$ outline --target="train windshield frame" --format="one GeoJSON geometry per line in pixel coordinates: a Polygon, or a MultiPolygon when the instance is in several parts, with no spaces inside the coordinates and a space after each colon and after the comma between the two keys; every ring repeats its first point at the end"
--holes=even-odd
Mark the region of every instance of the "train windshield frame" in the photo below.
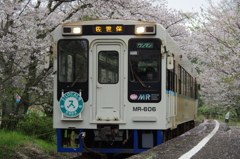
{"type": "Polygon", "coordinates": [[[79,93],[80,90],[82,93],[82,97],[85,103],[88,100],[89,88],[88,89],[89,83],[88,77],[89,61],[89,43],[87,39],[62,39],[58,41],[58,52],[57,56],[58,60],[58,71],[57,75],[58,79],[57,96],[58,100],[62,97],[62,93],[65,93],[69,91],[73,91],[79,93]],[[78,89],[81,88],[81,90],[78,89]]]}
{"type": "Polygon", "coordinates": [[[137,39],[130,39],[128,44],[129,48],[128,53],[128,94],[128,98],[130,102],[160,102],[161,98],[161,60],[161,40],[156,38],[139,38],[137,39]]]}

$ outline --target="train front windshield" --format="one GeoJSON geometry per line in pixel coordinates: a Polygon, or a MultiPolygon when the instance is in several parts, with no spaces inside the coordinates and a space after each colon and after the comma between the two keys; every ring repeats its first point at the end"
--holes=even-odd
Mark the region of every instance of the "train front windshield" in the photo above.
{"type": "Polygon", "coordinates": [[[158,61],[155,59],[147,59],[147,61],[145,60],[144,55],[147,55],[143,52],[139,52],[139,56],[138,54],[139,59],[134,58],[134,56],[129,56],[131,57],[130,62],[130,79],[132,82],[139,81],[150,82],[155,82],[159,81],[159,76],[158,61]]]}
{"type": "Polygon", "coordinates": [[[132,102],[159,102],[161,99],[161,91],[160,93],[161,87],[161,49],[160,51],[161,41],[158,39],[131,39],[129,42],[129,78],[128,93],[129,101],[132,102]]]}
{"type": "Polygon", "coordinates": [[[155,39],[147,40],[146,39],[142,40],[134,39],[135,40],[131,40],[129,45],[130,47],[129,53],[129,57],[130,81],[135,82],[135,81],[154,82],[158,82],[160,75],[159,77],[160,70],[159,72],[160,60],[160,43],[159,41],[155,39]]]}
{"type": "Polygon", "coordinates": [[[58,92],[58,101],[61,97],[64,90],[64,92],[72,91],[79,92],[79,89],[83,90],[82,94],[82,98],[86,101],[88,100],[88,41],[84,39],[67,39],[63,40],[59,40],[58,45],[58,92]]]}
{"type": "Polygon", "coordinates": [[[87,54],[87,41],[85,40],[62,40],[60,41],[59,42],[59,73],[59,81],[62,82],[75,82],[73,81],[80,82],[86,82],[87,80],[87,54]]]}

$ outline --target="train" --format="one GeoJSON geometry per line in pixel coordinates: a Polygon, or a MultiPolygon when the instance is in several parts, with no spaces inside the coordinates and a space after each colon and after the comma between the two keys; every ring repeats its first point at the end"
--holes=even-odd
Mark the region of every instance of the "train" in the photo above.
{"type": "Polygon", "coordinates": [[[198,103],[197,96],[197,71],[187,57],[170,36],[166,29],[160,23],[149,22],[138,20],[110,19],[102,19],[98,20],[90,20],[67,23],[58,26],[52,33],[54,41],[51,46],[51,55],[53,62],[54,75],[53,112],[53,128],[56,129],[57,139],[57,152],[107,153],[130,153],[134,154],[143,152],[156,146],[185,132],[194,127],[194,121],[197,116],[197,107],[198,103]]]}

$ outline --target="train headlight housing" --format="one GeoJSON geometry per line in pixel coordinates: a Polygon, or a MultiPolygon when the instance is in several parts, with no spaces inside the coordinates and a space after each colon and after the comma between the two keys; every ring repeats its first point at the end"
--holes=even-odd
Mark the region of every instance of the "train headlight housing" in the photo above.
{"type": "Polygon", "coordinates": [[[82,32],[82,28],[80,27],[73,27],[72,30],[73,33],[76,34],[81,34],[82,32]]]}
{"type": "Polygon", "coordinates": [[[141,34],[145,32],[145,27],[141,26],[137,26],[139,27],[136,27],[136,32],[134,33],[138,34],[141,34]]]}
{"type": "Polygon", "coordinates": [[[82,33],[82,26],[63,26],[63,31],[62,35],[81,35],[82,33]]]}
{"type": "Polygon", "coordinates": [[[155,27],[156,29],[155,25],[140,25],[142,26],[138,25],[140,26],[135,26],[135,34],[137,35],[141,35],[145,34],[152,35],[156,34],[156,30],[155,27]]]}

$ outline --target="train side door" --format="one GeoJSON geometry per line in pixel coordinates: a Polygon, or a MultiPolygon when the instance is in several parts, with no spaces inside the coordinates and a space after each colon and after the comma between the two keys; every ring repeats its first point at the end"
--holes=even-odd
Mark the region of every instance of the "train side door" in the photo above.
{"type": "Polygon", "coordinates": [[[123,45],[120,43],[114,42],[116,43],[110,41],[105,43],[101,41],[101,42],[94,44],[93,49],[93,87],[93,92],[95,92],[95,95],[93,99],[95,102],[94,112],[95,116],[95,120],[102,121],[119,121],[121,117],[122,110],[121,106],[123,102],[123,97],[122,90],[123,80],[122,82],[123,76],[122,66],[123,52],[123,45]]]}

